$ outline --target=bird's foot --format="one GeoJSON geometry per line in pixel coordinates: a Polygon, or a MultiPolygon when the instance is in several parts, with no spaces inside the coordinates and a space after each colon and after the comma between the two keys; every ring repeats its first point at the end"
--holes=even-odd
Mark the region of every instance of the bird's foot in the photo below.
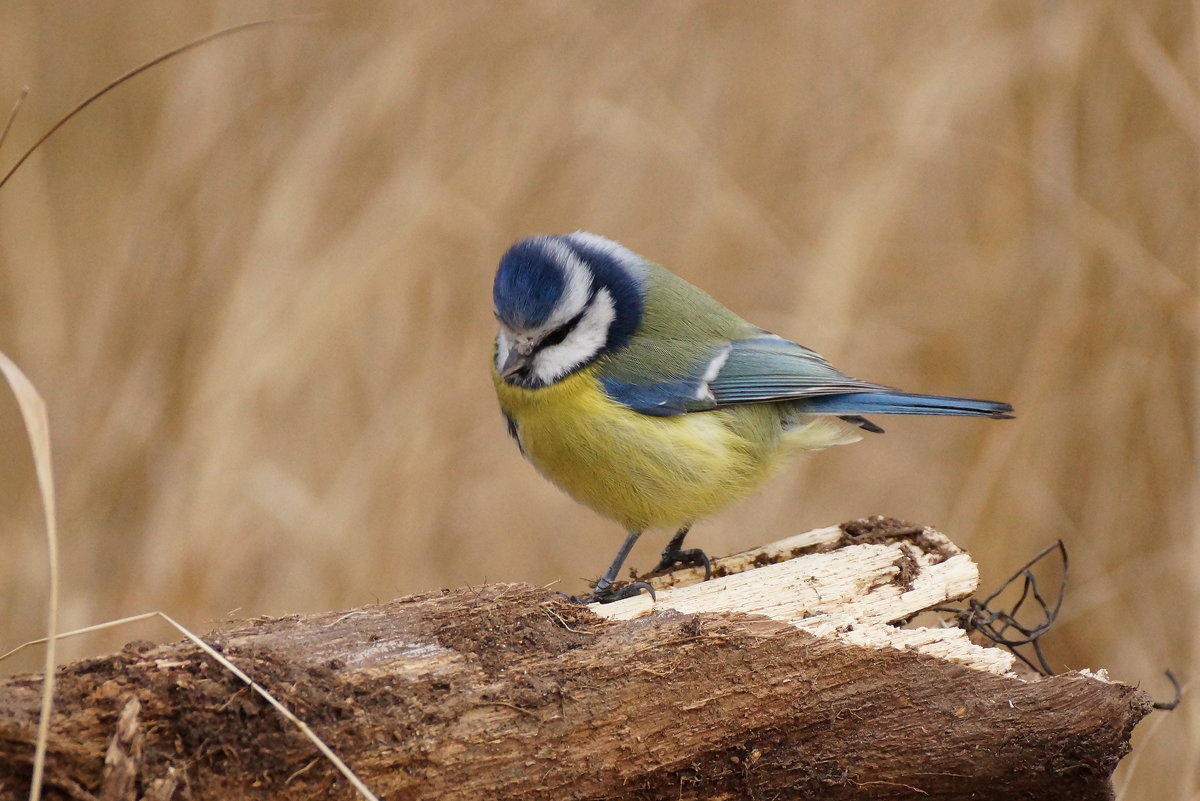
{"type": "Polygon", "coordinates": [[[712,576],[712,567],[710,559],[702,550],[697,548],[687,549],[673,549],[669,548],[663,551],[661,561],[652,569],[651,574],[671,572],[676,566],[684,566],[703,567],[705,572],[705,581],[709,580],[712,576]]]}
{"type": "Polygon", "coordinates": [[[657,600],[654,591],[649,583],[642,581],[635,581],[615,589],[611,585],[605,586],[600,586],[603,582],[599,583],[592,593],[583,597],[563,594],[567,601],[575,604],[584,605],[595,603],[605,604],[637,596],[644,591],[648,593],[652,600],[657,600]]]}

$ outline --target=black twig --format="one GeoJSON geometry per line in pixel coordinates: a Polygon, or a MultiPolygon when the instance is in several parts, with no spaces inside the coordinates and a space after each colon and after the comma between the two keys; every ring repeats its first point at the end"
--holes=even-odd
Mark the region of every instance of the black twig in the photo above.
{"type": "Polygon", "coordinates": [[[1180,683],[1171,670],[1165,670],[1165,675],[1172,684],[1174,688],[1174,696],[1172,700],[1168,702],[1154,702],[1152,705],[1154,709],[1161,710],[1171,711],[1177,708],[1182,698],[1182,689],[1180,683]]]}
{"type": "MultiPolygon", "coordinates": [[[[965,629],[978,631],[997,645],[1005,647],[1032,669],[1045,676],[1055,675],[1041,647],[1041,637],[1047,633],[1057,618],[1066,592],[1069,562],[1067,552],[1062,541],[1058,540],[1045,548],[1003,582],[997,590],[983,599],[969,599],[967,608],[935,607],[934,611],[948,612],[954,614],[959,625],[965,629]],[[1060,554],[1062,563],[1062,576],[1055,599],[1052,603],[1043,596],[1033,571],[1037,564],[1056,551],[1060,554]],[[1021,591],[1010,610],[992,610],[991,605],[1019,579],[1023,581],[1021,591]],[[1023,607],[1031,599],[1037,606],[1040,622],[1030,626],[1021,624],[1017,619],[1023,607]],[[1032,657],[1024,655],[1019,649],[1027,646],[1032,652],[1032,657]]],[[[1168,702],[1152,702],[1153,709],[1173,711],[1182,700],[1182,686],[1170,669],[1164,672],[1174,688],[1174,697],[1168,702]]]]}
{"type": "Polygon", "coordinates": [[[961,628],[977,630],[997,645],[1005,647],[1032,669],[1046,676],[1055,675],[1041,648],[1040,638],[1049,631],[1059,614],[1067,586],[1069,561],[1064,543],[1060,539],[1045,548],[1016,571],[985,599],[970,599],[966,608],[938,607],[934,610],[954,613],[961,628]],[[1033,571],[1038,563],[1057,551],[1062,561],[1062,576],[1055,599],[1051,602],[1043,595],[1033,571]],[[1018,580],[1022,582],[1021,593],[1009,610],[992,610],[991,605],[1018,580]],[[1017,618],[1023,607],[1031,600],[1036,605],[1039,621],[1034,625],[1023,625],[1017,618]],[[1032,658],[1018,650],[1027,646],[1032,652],[1032,658]]]}

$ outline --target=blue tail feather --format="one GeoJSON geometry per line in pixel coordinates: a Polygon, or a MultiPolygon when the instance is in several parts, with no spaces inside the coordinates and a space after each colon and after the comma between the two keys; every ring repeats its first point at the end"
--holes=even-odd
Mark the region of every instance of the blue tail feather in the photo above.
{"type": "Polygon", "coordinates": [[[984,416],[994,418],[1011,418],[1013,410],[1011,404],[986,400],[956,397],[895,392],[860,392],[814,397],[797,402],[797,408],[806,413],[847,415],[870,414],[903,414],[959,416],[984,416]]]}

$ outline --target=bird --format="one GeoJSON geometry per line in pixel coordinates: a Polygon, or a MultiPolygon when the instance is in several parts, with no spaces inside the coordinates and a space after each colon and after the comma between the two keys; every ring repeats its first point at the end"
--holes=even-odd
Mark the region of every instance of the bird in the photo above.
{"type": "Polygon", "coordinates": [[[780,468],[789,454],[857,442],[864,432],[884,432],[864,415],[889,414],[1012,417],[1012,405],[1003,402],[907,392],[846,376],[813,350],[752,325],[699,288],[612,240],[579,230],[570,234],[529,236],[516,242],[501,257],[493,284],[494,313],[498,324],[491,375],[507,430],[523,454],[541,474],[575,500],[625,527],[626,539],[588,596],[570,598],[579,603],[606,603],[653,590],[642,580],[617,587],[618,572],[641,533],[649,528],[676,529],[653,573],[682,565],[702,567],[711,578],[711,562],[701,549],[682,547],[694,522],[752,493],[780,468]]]}

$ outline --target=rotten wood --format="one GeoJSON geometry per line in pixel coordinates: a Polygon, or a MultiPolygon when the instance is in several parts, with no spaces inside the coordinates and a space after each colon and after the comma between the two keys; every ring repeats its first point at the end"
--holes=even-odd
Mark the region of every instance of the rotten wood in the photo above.
{"type": "MultiPolygon", "coordinates": [[[[309,724],[382,799],[909,799],[1110,799],[1110,776],[1151,701],[1143,692],[1088,671],[1036,679],[1013,673],[1008,653],[972,644],[959,629],[897,626],[922,609],[971,594],[978,576],[968,557],[936,531],[879,520],[814,532],[717,562],[715,580],[699,584],[685,571],[654,579],[659,602],[636,598],[595,609],[573,606],[551,591],[511,584],[426,594],[342,613],[244,621],[208,639],[309,724]]],[[[119,653],[61,667],[44,797],[56,799],[350,799],[355,793],[306,739],[255,694],[190,643],[132,643],[119,653]]],[[[0,680],[0,800],[28,795],[41,677],[27,674],[0,680]]]]}

